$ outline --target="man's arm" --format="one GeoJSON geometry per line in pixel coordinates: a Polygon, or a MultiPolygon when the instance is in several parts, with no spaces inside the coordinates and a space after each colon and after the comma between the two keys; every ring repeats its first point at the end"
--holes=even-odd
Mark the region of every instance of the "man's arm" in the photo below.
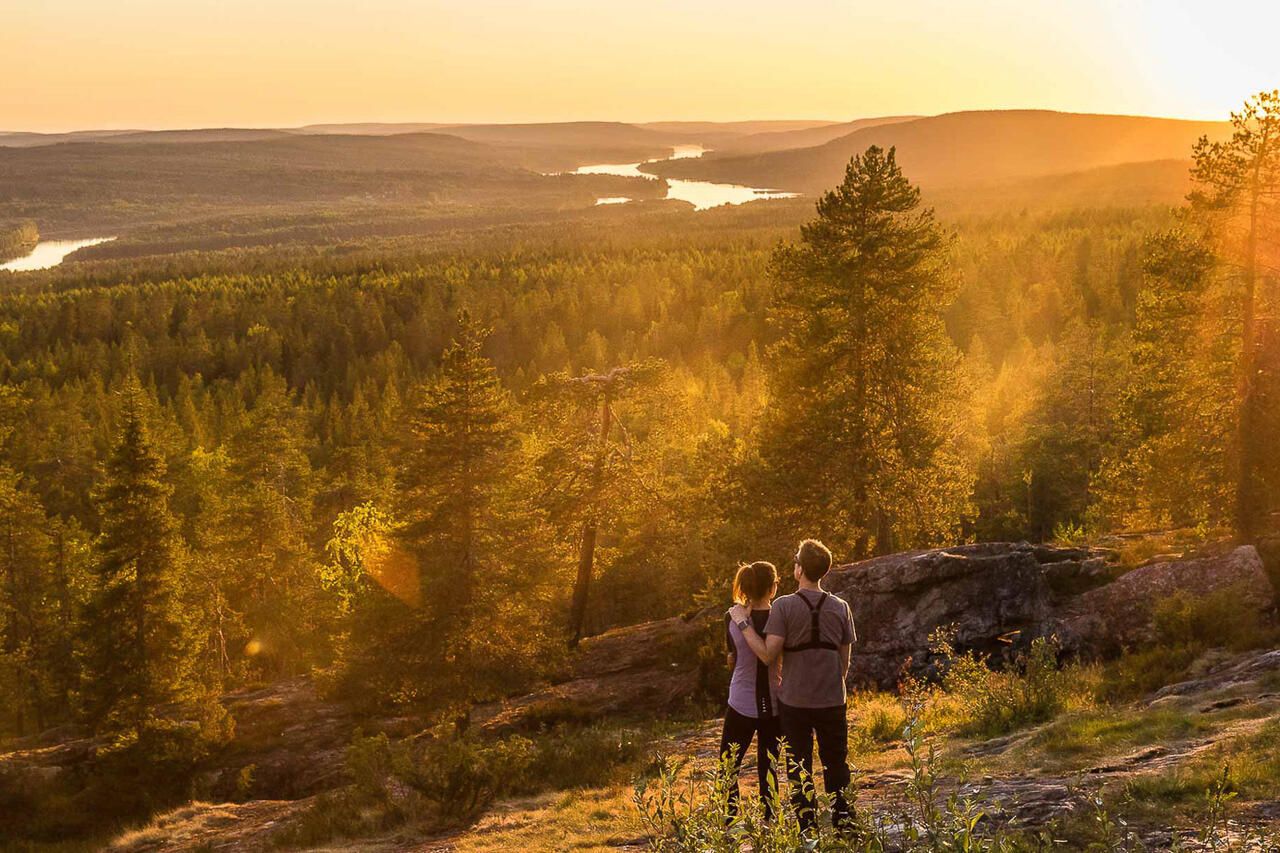
{"type": "Polygon", "coordinates": [[[851,664],[851,645],[844,645],[840,647],[840,653],[842,669],[842,678],[847,680],[851,664]]]}

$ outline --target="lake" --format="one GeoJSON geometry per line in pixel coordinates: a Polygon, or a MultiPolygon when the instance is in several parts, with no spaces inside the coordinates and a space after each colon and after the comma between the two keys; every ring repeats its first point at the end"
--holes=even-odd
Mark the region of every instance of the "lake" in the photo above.
{"type": "MultiPolygon", "coordinates": [[[[667,179],[668,189],[665,198],[685,201],[693,204],[695,210],[703,210],[727,204],[734,205],[761,199],[797,197],[797,193],[711,182],[667,179]]],[[[597,164],[581,166],[570,174],[602,174],[644,178],[657,181],[655,176],[642,172],[640,168],[644,162],[623,164],[597,164]]],[[[676,146],[670,159],[684,159],[702,156],[708,150],[698,145],[676,146]]],[[[597,199],[596,205],[625,203],[631,200],[622,196],[597,199]]],[[[660,159],[645,162],[661,162],[660,159]]]]}
{"type": "Polygon", "coordinates": [[[40,241],[28,255],[0,264],[0,270],[19,271],[26,271],[50,268],[61,263],[67,255],[81,248],[100,244],[116,239],[115,237],[103,237],[78,240],[58,240],[40,241]]]}

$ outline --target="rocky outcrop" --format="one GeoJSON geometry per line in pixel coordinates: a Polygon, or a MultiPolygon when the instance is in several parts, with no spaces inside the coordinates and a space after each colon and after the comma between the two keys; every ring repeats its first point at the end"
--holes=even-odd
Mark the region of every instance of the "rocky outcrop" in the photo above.
{"type": "Polygon", "coordinates": [[[473,712],[473,721],[492,732],[515,730],[564,719],[592,720],[611,715],[626,714],[665,715],[688,703],[697,689],[697,647],[718,615],[709,609],[690,616],[677,617],[616,629],[583,641],[568,680],[546,686],[526,695],[482,706],[473,712]]]}
{"type": "Polygon", "coordinates": [[[1220,592],[1232,595],[1239,619],[1254,619],[1274,606],[1274,590],[1256,549],[1246,545],[1221,554],[1151,563],[1117,577],[1102,552],[1014,543],[991,543],[881,557],[834,569],[824,585],[850,603],[858,626],[859,642],[854,648],[849,682],[854,685],[891,686],[908,660],[916,673],[931,671],[930,635],[939,628],[950,632],[957,647],[989,655],[997,662],[1014,656],[1037,636],[1055,636],[1065,652],[1087,656],[1106,656],[1153,639],[1153,612],[1157,602],[1180,593],[1197,600],[1220,592]]]}
{"type": "Polygon", "coordinates": [[[901,668],[909,659],[917,670],[928,670],[930,663],[930,636],[940,628],[951,632],[956,646],[999,657],[1010,655],[1051,626],[1058,610],[1072,595],[1102,585],[1112,576],[1105,558],[1086,549],[1056,548],[1018,543],[990,543],[930,551],[888,555],[833,569],[823,585],[850,603],[860,639],[853,649],[850,684],[890,686],[897,680],[901,668]]]}
{"type": "Polygon", "coordinates": [[[1054,629],[1067,649],[1091,655],[1109,655],[1154,639],[1153,611],[1157,603],[1178,594],[1200,599],[1217,594],[1229,595],[1234,618],[1256,620],[1259,613],[1274,606],[1274,591],[1257,549],[1252,545],[1238,547],[1223,555],[1152,563],[1130,571],[1111,583],[1076,596],[1064,605],[1054,629]]]}

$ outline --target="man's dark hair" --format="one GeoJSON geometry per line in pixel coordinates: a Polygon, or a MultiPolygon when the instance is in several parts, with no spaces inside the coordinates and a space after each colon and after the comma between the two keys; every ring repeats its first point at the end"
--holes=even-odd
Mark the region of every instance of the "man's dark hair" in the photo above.
{"type": "Polygon", "coordinates": [[[828,573],[832,565],[832,555],[828,548],[819,541],[814,539],[806,539],[800,543],[795,559],[799,563],[806,578],[812,582],[818,582],[828,573]]]}

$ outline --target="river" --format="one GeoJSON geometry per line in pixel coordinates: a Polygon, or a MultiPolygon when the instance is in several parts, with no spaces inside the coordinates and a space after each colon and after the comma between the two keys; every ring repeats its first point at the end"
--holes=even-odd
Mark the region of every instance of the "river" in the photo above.
{"type": "MultiPolygon", "coordinates": [[[[665,198],[685,201],[691,203],[695,210],[703,210],[727,204],[735,205],[760,199],[796,197],[797,193],[710,182],[673,179],[667,179],[668,190],[665,198]]],[[[570,174],[598,174],[645,178],[653,181],[657,178],[640,170],[643,162],[623,164],[598,164],[581,166],[570,174]]],[[[681,145],[674,148],[671,159],[684,159],[702,156],[708,150],[698,145],[681,145]]],[[[596,205],[625,203],[632,200],[626,197],[605,197],[596,199],[596,205]]],[[[659,159],[645,162],[661,162],[659,159]]]]}
{"type": "Polygon", "coordinates": [[[59,265],[71,253],[81,248],[100,244],[116,239],[115,237],[104,237],[78,240],[61,240],[39,241],[31,253],[0,265],[0,270],[19,271],[39,270],[59,265]]]}

